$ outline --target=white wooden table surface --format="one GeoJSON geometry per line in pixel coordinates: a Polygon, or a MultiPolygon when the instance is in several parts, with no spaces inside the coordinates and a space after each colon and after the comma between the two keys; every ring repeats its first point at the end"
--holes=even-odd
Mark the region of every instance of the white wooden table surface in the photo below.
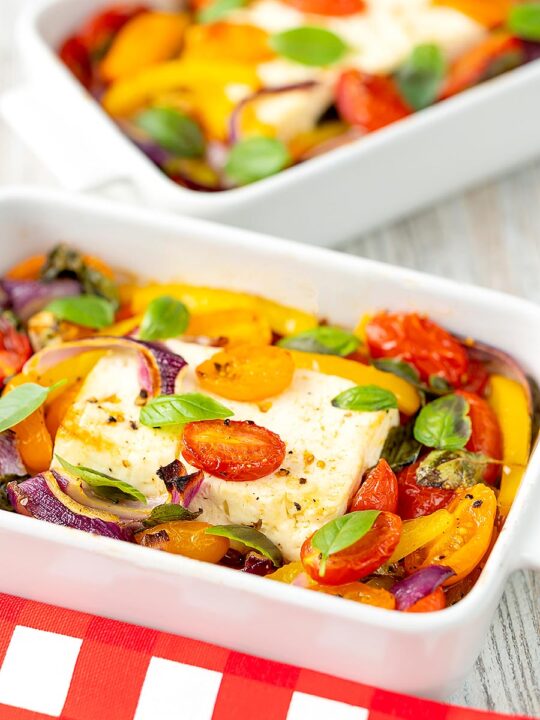
{"type": "MultiPolygon", "coordinates": [[[[338,249],[356,254],[510,292],[540,302],[540,161],[510,176],[449,200],[400,223],[343,245],[338,249]]],[[[540,576],[520,571],[511,578],[481,655],[463,687],[450,700],[467,706],[540,717],[540,576]]],[[[0,120],[0,186],[16,183],[56,186],[54,179],[0,120]]],[[[20,81],[20,71],[10,45],[12,16],[24,0],[0,0],[0,92],[20,81]]]]}

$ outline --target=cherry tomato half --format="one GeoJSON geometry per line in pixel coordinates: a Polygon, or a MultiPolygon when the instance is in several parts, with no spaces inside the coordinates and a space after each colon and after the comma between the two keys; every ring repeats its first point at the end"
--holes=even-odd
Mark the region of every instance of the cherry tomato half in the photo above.
{"type": "Polygon", "coordinates": [[[431,375],[440,376],[453,386],[459,386],[466,377],[468,366],[468,357],[465,349],[451,334],[426,317],[415,313],[395,313],[381,312],[374,316],[366,325],[366,338],[371,355],[375,358],[398,358],[414,365],[423,380],[427,381],[431,375]]]}
{"type": "Polygon", "coordinates": [[[382,510],[395,513],[397,509],[398,495],[398,488],[396,476],[385,459],[381,459],[376,466],[368,472],[359,489],[351,501],[350,512],[364,510],[382,510]]]}
{"type": "Polygon", "coordinates": [[[26,334],[22,332],[18,332],[16,328],[9,318],[4,316],[0,316],[0,385],[5,379],[18,373],[32,353],[32,349],[28,338],[26,334]]]}
{"type": "Polygon", "coordinates": [[[343,16],[355,14],[361,12],[365,7],[363,0],[285,0],[286,4],[291,6],[303,13],[324,15],[329,16],[343,16]]]}
{"type": "Polygon", "coordinates": [[[365,577],[376,570],[389,559],[399,541],[402,523],[398,515],[383,511],[379,514],[370,530],[359,540],[349,547],[328,557],[323,576],[319,572],[321,564],[321,552],[312,544],[313,534],[307,538],[301,549],[301,560],[305,571],[312,579],[321,584],[328,585],[344,585],[365,577]]]}
{"type": "Polygon", "coordinates": [[[183,458],[193,466],[220,478],[231,481],[252,481],[267,476],[279,468],[285,458],[285,444],[278,435],[249,421],[210,420],[186,424],[184,429],[183,442],[183,458]]]}
{"type": "MultiPolygon", "coordinates": [[[[493,410],[486,400],[470,392],[458,391],[457,393],[465,398],[469,405],[469,415],[472,427],[472,434],[466,446],[467,450],[477,453],[481,453],[493,459],[502,460],[502,435],[498,420],[493,410]]],[[[486,468],[483,478],[486,483],[494,484],[500,475],[500,465],[492,464],[486,468]]]]}
{"type": "Polygon", "coordinates": [[[420,612],[431,612],[441,610],[446,607],[446,597],[443,589],[440,587],[425,597],[418,601],[408,608],[405,612],[417,613],[420,612]]]}
{"type": "Polygon", "coordinates": [[[199,521],[172,521],[160,524],[136,534],[135,539],[137,543],[145,546],[207,562],[214,563],[219,562],[229,549],[230,543],[228,539],[220,536],[209,535],[204,531],[211,526],[207,523],[199,521]]]}
{"type": "Polygon", "coordinates": [[[446,508],[455,496],[455,491],[443,488],[427,487],[417,485],[416,480],[416,471],[419,464],[418,462],[405,468],[399,472],[397,477],[398,487],[398,512],[402,519],[411,519],[432,514],[434,512],[442,508],[446,508]]]}
{"type": "Polygon", "coordinates": [[[60,48],[59,53],[60,59],[76,78],[86,89],[90,89],[92,84],[92,65],[89,52],[87,48],[79,36],[72,36],[65,41],[60,48]]]}
{"type": "Polygon", "coordinates": [[[463,385],[462,389],[480,396],[484,396],[489,380],[490,376],[488,371],[484,364],[478,360],[469,358],[468,367],[466,380],[463,385]]]}
{"type": "Polygon", "coordinates": [[[367,132],[372,132],[410,115],[411,112],[400,95],[396,85],[391,78],[366,74],[356,70],[346,70],[341,75],[338,81],[336,91],[336,104],[340,117],[348,123],[367,132]]]}

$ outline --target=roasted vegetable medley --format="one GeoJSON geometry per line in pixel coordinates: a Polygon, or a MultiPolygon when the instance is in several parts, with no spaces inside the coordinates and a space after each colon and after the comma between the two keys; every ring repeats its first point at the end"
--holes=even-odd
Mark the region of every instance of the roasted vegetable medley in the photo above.
{"type": "Polygon", "coordinates": [[[92,16],[59,47],[59,56],[132,141],[174,182],[196,191],[218,191],[246,185],[357,139],[504,72],[540,57],[540,3],[505,0],[244,0],[191,0],[188,10],[164,13],[143,5],[115,5],[92,16]]]}
{"type": "Polygon", "coordinates": [[[532,440],[538,432],[534,409],[539,404],[536,385],[509,355],[473,339],[458,337],[420,313],[382,310],[362,317],[354,330],[335,326],[311,313],[243,292],[177,283],[148,282],[114,271],[100,259],[61,245],[46,255],[27,258],[2,277],[0,437],[0,467],[4,508],[41,520],[212,563],[326,594],[397,611],[424,612],[442,609],[467,593],[477,578],[511,506],[527,464],[532,440]]]}

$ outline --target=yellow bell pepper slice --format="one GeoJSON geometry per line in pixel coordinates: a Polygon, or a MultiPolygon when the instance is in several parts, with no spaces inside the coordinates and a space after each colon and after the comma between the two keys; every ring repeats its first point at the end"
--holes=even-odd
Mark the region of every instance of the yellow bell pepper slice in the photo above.
{"type": "Polygon", "coordinates": [[[504,464],[498,501],[500,511],[503,516],[507,515],[517,492],[529,457],[531,433],[531,421],[526,394],[521,384],[502,375],[491,375],[488,391],[488,400],[496,415],[501,429],[503,441],[503,460],[504,464]]]}
{"type": "Polygon", "coordinates": [[[380,371],[374,367],[333,355],[317,354],[290,350],[296,367],[320,372],[324,374],[333,375],[345,378],[359,385],[375,385],[393,392],[397,398],[399,410],[407,415],[414,415],[420,406],[420,398],[416,389],[409,383],[393,374],[380,371]]]}
{"type": "Polygon", "coordinates": [[[200,59],[219,63],[229,61],[256,65],[273,59],[277,55],[270,45],[268,32],[254,25],[223,22],[218,23],[198,24],[191,25],[186,34],[186,42],[182,57],[186,59],[200,59]]]}
{"type": "Polygon", "coordinates": [[[440,509],[429,515],[416,518],[404,521],[402,527],[402,533],[398,544],[388,563],[395,563],[433,540],[448,529],[453,521],[451,513],[444,509],[440,509]]]}

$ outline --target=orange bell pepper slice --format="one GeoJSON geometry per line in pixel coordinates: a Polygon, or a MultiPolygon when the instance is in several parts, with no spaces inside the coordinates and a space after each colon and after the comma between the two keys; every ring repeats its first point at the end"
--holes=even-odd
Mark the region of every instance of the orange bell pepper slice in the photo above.
{"type": "MultiPolygon", "coordinates": [[[[40,254],[28,257],[10,269],[5,275],[6,278],[12,280],[29,281],[38,279],[42,268],[46,261],[46,255],[40,254]]],[[[114,279],[114,272],[102,259],[87,254],[83,256],[83,261],[90,267],[100,272],[110,279],[114,279]]]]}
{"type": "Polygon", "coordinates": [[[253,25],[219,22],[201,25],[192,25],[187,32],[185,47],[182,57],[191,59],[220,62],[225,61],[256,64],[270,60],[275,57],[275,53],[270,46],[268,33],[260,28],[253,25]]]}
{"type": "Polygon", "coordinates": [[[480,24],[488,28],[492,28],[505,24],[512,6],[516,4],[515,0],[434,0],[434,5],[452,8],[466,15],[480,24]]]}

